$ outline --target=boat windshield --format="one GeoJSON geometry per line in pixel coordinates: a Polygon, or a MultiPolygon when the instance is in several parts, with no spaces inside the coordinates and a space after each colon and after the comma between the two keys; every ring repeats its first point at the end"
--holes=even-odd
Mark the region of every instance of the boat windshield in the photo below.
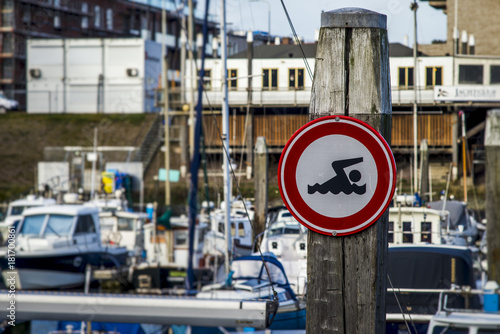
{"type": "Polygon", "coordinates": [[[277,228],[274,228],[270,229],[269,234],[269,236],[275,235],[290,234],[300,234],[300,230],[299,227],[281,227],[277,228]]]}
{"type": "Polygon", "coordinates": [[[295,221],[291,221],[281,220],[270,225],[268,233],[269,236],[277,235],[292,234],[299,234],[301,233],[301,229],[299,223],[295,221]]]}
{"type": "Polygon", "coordinates": [[[50,215],[46,226],[44,231],[44,235],[48,235],[67,236],[70,234],[74,219],[74,216],[62,215],[50,215]]]}
{"type": "MultiPolygon", "coordinates": [[[[267,274],[267,270],[264,269],[262,261],[260,259],[256,260],[235,260],[232,265],[232,270],[234,271],[233,278],[235,280],[243,280],[256,279],[260,281],[269,281],[269,278],[267,274]]],[[[286,277],[283,271],[279,267],[272,263],[267,262],[267,267],[271,276],[271,281],[275,284],[286,284],[287,282],[286,277]]]]}
{"type": "Polygon", "coordinates": [[[20,235],[49,235],[66,236],[70,234],[74,219],[74,216],[62,215],[34,215],[25,217],[19,232],[20,235]],[[45,225],[45,220],[47,222],[45,225]]]}
{"type": "Polygon", "coordinates": [[[46,216],[47,215],[34,215],[30,216],[26,216],[22,224],[21,229],[19,232],[20,235],[39,235],[42,229],[46,216]]]}

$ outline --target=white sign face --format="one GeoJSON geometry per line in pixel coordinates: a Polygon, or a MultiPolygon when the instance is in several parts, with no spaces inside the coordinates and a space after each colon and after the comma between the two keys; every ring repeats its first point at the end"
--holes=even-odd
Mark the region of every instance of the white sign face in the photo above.
{"type": "Polygon", "coordinates": [[[341,218],[349,216],[361,210],[371,200],[377,185],[377,168],[374,160],[368,149],[356,139],[343,135],[330,135],[318,139],[309,145],[304,151],[298,162],[296,174],[297,187],[301,196],[309,207],[322,215],[333,218],[341,218]],[[341,190],[336,195],[333,191],[334,186],[327,190],[328,184],[346,177],[353,185],[365,186],[365,193],[357,194],[354,201],[352,194],[341,190]],[[315,185],[324,185],[326,193],[322,194],[319,190],[311,194],[308,190],[315,185]],[[350,175],[355,175],[356,171],[360,172],[361,178],[353,184],[350,175]],[[344,161],[346,166],[341,166],[344,161]]]}
{"type": "Polygon", "coordinates": [[[450,102],[457,101],[466,102],[470,101],[479,102],[500,102],[500,86],[469,85],[461,85],[457,86],[434,86],[434,101],[450,102]]]}
{"type": "Polygon", "coordinates": [[[346,116],[328,116],[311,121],[295,132],[286,145],[282,153],[278,170],[278,181],[281,195],[285,204],[294,217],[302,224],[308,228],[319,233],[340,236],[359,232],[374,223],[387,209],[395,189],[395,162],[389,147],[381,135],[367,124],[354,118],[346,116]]]}

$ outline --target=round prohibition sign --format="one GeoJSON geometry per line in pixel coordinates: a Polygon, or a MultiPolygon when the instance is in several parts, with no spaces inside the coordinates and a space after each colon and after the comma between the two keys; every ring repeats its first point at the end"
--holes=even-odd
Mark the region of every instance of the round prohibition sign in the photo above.
{"type": "Polygon", "coordinates": [[[326,116],[309,122],[296,131],[288,141],[281,155],[278,170],[278,184],[283,201],[293,216],[304,226],[319,233],[336,236],[354,234],[366,228],[378,220],[388,207],[393,196],[396,182],[396,167],[392,152],[385,140],[374,128],[364,122],[348,116],[326,116]]]}

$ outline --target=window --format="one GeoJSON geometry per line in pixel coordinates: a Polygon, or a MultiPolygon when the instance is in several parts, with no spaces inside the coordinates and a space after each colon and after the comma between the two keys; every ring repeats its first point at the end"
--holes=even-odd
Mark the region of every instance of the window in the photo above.
{"type": "Polygon", "coordinates": [[[54,22],[54,28],[58,29],[61,28],[61,21],[60,16],[61,15],[57,14],[55,16],[54,14],[54,19],[53,24],[54,22]]]}
{"type": "MultiPolygon", "coordinates": [[[[206,91],[211,90],[212,86],[211,85],[211,70],[209,70],[205,69],[204,72],[203,79],[202,77],[204,88],[206,91]]],[[[198,75],[199,77],[201,76],[201,72],[200,71],[198,75]]]]}
{"type": "Polygon", "coordinates": [[[236,233],[235,226],[235,224],[233,223],[231,223],[231,236],[234,237],[236,233]]]}
{"type": "Polygon", "coordinates": [[[174,245],[177,246],[186,246],[188,242],[188,232],[185,230],[174,230],[174,245]]]}
{"type": "Polygon", "coordinates": [[[117,227],[119,231],[133,231],[134,227],[134,219],[130,218],[124,218],[118,217],[117,223],[117,227]]]}
{"type": "Polygon", "coordinates": [[[2,11],[11,10],[13,10],[14,4],[14,0],[4,0],[3,3],[0,4],[1,6],[2,11]]]}
{"type": "Polygon", "coordinates": [[[413,88],[414,82],[413,75],[414,71],[413,67],[399,67],[398,71],[399,77],[399,87],[404,89],[413,88]]]}
{"type": "Polygon", "coordinates": [[[393,221],[389,221],[388,226],[388,243],[393,243],[394,241],[394,223],[393,221]]]}
{"type": "Polygon", "coordinates": [[[238,75],[237,72],[239,70],[235,69],[228,69],[228,89],[232,90],[236,90],[237,88],[237,79],[236,79],[238,75]]]}
{"type": "Polygon", "coordinates": [[[113,10],[111,9],[107,9],[106,12],[106,26],[108,30],[113,30],[113,10]]]}
{"type": "Polygon", "coordinates": [[[263,69],[263,90],[277,90],[278,84],[278,78],[277,80],[278,74],[278,69],[263,69]]]}
{"type": "Polygon", "coordinates": [[[428,87],[432,87],[438,85],[442,85],[442,67],[426,67],[426,86],[428,87]]]}
{"type": "Polygon", "coordinates": [[[413,243],[413,236],[412,229],[412,225],[410,221],[404,221],[403,224],[403,243],[413,243]]]}
{"type": "Polygon", "coordinates": [[[421,222],[421,242],[425,242],[432,243],[432,223],[430,222],[421,222]]]}
{"type": "Polygon", "coordinates": [[[12,53],[14,50],[14,39],[13,34],[9,33],[4,33],[2,37],[2,48],[1,53],[12,53]]]}
{"type": "Polygon", "coordinates": [[[481,65],[459,65],[459,84],[482,84],[483,82],[483,66],[481,65]]]}
{"type": "Polygon", "coordinates": [[[50,215],[44,230],[44,235],[48,235],[67,236],[71,233],[72,225],[73,227],[74,216],[60,215],[50,215]]]}
{"type": "Polygon", "coordinates": [[[101,13],[100,8],[99,6],[95,6],[94,9],[94,27],[99,28],[101,25],[101,13]]]}
{"type": "Polygon", "coordinates": [[[31,22],[31,7],[27,6],[26,5],[23,9],[22,20],[22,22],[26,24],[30,24],[31,22]]]}
{"type": "Polygon", "coordinates": [[[11,58],[4,58],[1,63],[2,65],[2,69],[1,73],[3,78],[6,79],[12,79],[13,77],[13,59],[11,58]]]}
{"type": "Polygon", "coordinates": [[[301,69],[289,69],[289,87],[290,89],[303,90],[304,88],[304,69],[300,68],[301,69]]]}
{"type": "Polygon", "coordinates": [[[238,222],[238,233],[239,237],[245,237],[245,232],[244,225],[241,221],[239,224],[238,222]]]}
{"type": "Polygon", "coordinates": [[[25,235],[39,235],[40,233],[46,217],[46,215],[34,215],[32,216],[27,216],[25,217],[23,222],[22,223],[21,229],[18,234],[25,235]]]}
{"type": "Polygon", "coordinates": [[[500,84],[500,66],[498,65],[492,65],[490,68],[490,84],[500,84]]]}
{"type": "Polygon", "coordinates": [[[26,206],[12,206],[11,208],[11,212],[10,210],[9,215],[21,215],[24,210],[25,210],[26,206]]]}
{"type": "Polygon", "coordinates": [[[2,15],[1,26],[4,27],[13,27],[14,25],[14,17],[13,12],[3,12],[2,15]]]}
{"type": "MultiPolygon", "coordinates": [[[[81,28],[83,29],[87,29],[88,27],[88,16],[85,15],[87,14],[85,14],[82,16],[81,23],[81,28]]],[[[82,3],[81,10],[83,13],[88,13],[88,4],[86,3],[82,3]]]]}
{"type": "Polygon", "coordinates": [[[77,224],[75,230],[75,234],[80,233],[95,233],[96,231],[95,227],[94,222],[91,215],[80,215],[82,216],[78,216],[77,224]]]}

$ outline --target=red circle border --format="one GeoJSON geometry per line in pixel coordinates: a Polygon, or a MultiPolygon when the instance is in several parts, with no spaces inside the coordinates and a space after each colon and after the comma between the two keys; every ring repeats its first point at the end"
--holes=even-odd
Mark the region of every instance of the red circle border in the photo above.
{"type": "Polygon", "coordinates": [[[396,180],[396,166],[390,147],[382,136],[370,125],[357,119],[347,116],[335,115],[322,117],[309,122],[297,130],[288,141],[283,150],[280,159],[278,169],[278,182],[280,193],[284,203],[292,215],[303,225],[312,230],[322,234],[339,236],[353,234],[367,228],[380,218],[390,204],[395,190],[396,180]],[[369,203],[357,212],[349,216],[340,218],[327,217],[316,212],[307,205],[299,193],[296,184],[296,170],[299,159],[306,148],[315,140],[325,136],[335,134],[349,136],[359,141],[370,151],[377,167],[377,187],[369,203]]]}

